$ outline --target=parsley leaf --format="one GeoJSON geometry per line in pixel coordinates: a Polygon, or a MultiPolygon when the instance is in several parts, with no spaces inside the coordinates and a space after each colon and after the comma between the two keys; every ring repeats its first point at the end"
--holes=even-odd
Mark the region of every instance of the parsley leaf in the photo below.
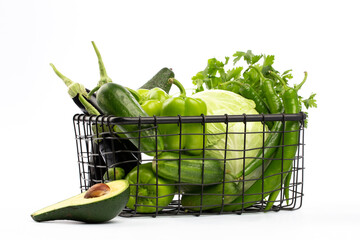
{"type": "Polygon", "coordinates": [[[238,51],[232,56],[236,58],[233,61],[234,66],[243,56],[244,58],[244,59],[247,63],[247,64],[251,65],[257,63],[262,57],[262,55],[254,55],[251,50],[248,50],[245,54],[245,52],[238,51]]]}
{"type": "Polygon", "coordinates": [[[277,73],[278,73],[272,66],[274,62],[275,58],[274,55],[264,55],[264,60],[262,68],[262,73],[265,77],[270,78],[272,78],[269,73],[269,71],[271,71],[277,73]]]}
{"type": "Polygon", "coordinates": [[[246,53],[245,52],[237,51],[234,55],[233,53],[233,57],[235,57],[233,61],[234,66],[238,61],[240,61],[243,56],[245,56],[246,53]]]}
{"type": "Polygon", "coordinates": [[[303,103],[306,108],[307,109],[312,108],[316,108],[317,106],[316,100],[315,99],[316,93],[312,93],[308,99],[302,100],[303,103]]]}
{"type": "Polygon", "coordinates": [[[224,80],[225,80],[224,82],[226,81],[235,80],[241,77],[241,73],[243,69],[243,67],[237,67],[232,69],[231,69],[227,71],[226,76],[224,80]]]}

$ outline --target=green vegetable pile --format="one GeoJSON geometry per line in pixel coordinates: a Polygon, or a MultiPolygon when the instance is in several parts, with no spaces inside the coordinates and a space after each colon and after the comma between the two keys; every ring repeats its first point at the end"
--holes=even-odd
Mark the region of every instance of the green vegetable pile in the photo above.
{"type": "MultiPolygon", "coordinates": [[[[296,121],[267,121],[242,123],[238,122],[226,123],[222,122],[201,124],[197,123],[142,125],[140,133],[137,125],[114,125],[111,130],[120,139],[127,139],[144,154],[153,158],[152,162],[144,161],[140,165],[140,160],[128,171],[121,170],[121,164],[127,160],[119,160],[102,176],[101,181],[112,181],[123,177],[130,182],[130,198],[127,207],[141,213],[151,213],[178,207],[170,204],[176,194],[180,194],[182,210],[191,211],[212,211],[217,212],[242,210],[266,199],[265,211],[271,209],[280,192],[284,193],[285,199],[289,200],[289,192],[293,162],[298,148],[300,123],[296,121]]],[[[94,115],[112,115],[120,117],[165,117],[221,115],[264,114],[296,114],[303,111],[303,106],[307,109],[317,107],[314,93],[307,98],[300,96],[299,91],[307,79],[307,72],[300,84],[291,87],[290,83],[293,78],[292,70],[281,72],[273,68],[274,55],[254,55],[251,51],[234,53],[233,66],[226,70],[231,61],[227,56],[223,62],[213,58],[208,60],[206,68],[195,75],[192,79],[195,89],[195,93],[188,97],[183,86],[170,69],[162,69],[152,79],[136,90],[114,83],[108,76],[100,54],[95,44],[93,44],[98,58],[101,78],[97,86],[92,91],[86,91],[82,85],[76,84],[64,76],[52,65],[55,72],[69,86],[69,93],[72,98],[78,98],[84,113],[94,115]],[[177,96],[170,96],[169,92],[172,85],[178,88],[181,93],[177,96]]],[[[94,133],[98,133],[99,128],[93,128],[94,133]]]]}
{"type": "MultiPolygon", "coordinates": [[[[207,89],[222,89],[234,92],[252,100],[256,103],[256,110],[260,113],[277,113],[282,111],[280,98],[284,93],[289,83],[293,78],[292,69],[281,72],[273,68],[275,57],[274,55],[254,55],[251,50],[245,52],[237,51],[233,56],[233,68],[226,69],[230,61],[230,57],[225,57],[225,61],[222,62],[215,58],[209,59],[206,68],[192,77],[193,84],[196,86],[195,92],[199,92],[204,91],[204,84],[207,89]],[[237,66],[242,62],[241,59],[244,60],[242,66],[237,66]],[[263,60],[262,64],[258,63],[263,60]],[[275,99],[268,99],[270,98],[277,98],[275,99]]],[[[315,98],[316,94],[312,93],[308,98],[304,98],[298,94],[298,103],[302,105],[307,109],[317,107],[315,98]]],[[[305,71],[305,79],[298,85],[294,85],[295,90],[299,90],[306,80],[307,74],[305,71]]],[[[307,115],[309,113],[304,111],[307,115]]]]}

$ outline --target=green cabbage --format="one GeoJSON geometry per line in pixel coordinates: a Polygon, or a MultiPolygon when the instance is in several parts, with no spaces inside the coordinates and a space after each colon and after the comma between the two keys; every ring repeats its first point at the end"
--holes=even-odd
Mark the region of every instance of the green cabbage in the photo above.
{"type": "MultiPolygon", "coordinates": [[[[206,132],[207,136],[206,149],[216,149],[214,150],[206,150],[211,151],[210,155],[215,156],[219,159],[225,159],[225,142],[227,140],[226,165],[226,172],[234,177],[238,175],[243,168],[244,154],[244,137],[245,123],[235,122],[237,123],[228,123],[228,136],[226,140],[226,123],[206,123],[206,132]]],[[[207,105],[207,115],[222,115],[226,114],[231,115],[254,114],[259,114],[255,109],[255,103],[251,100],[245,98],[233,92],[222,90],[207,90],[195,94],[191,97],[202,99],[207,105]]],[[[263,133],[263,124],[260,122],[248,122],[246,126],[245,165],[251,162],[263,144],[263,138],[266,138],[263,133]]],[[[264,131],[268,131],[266,127],[264,131]]]]}

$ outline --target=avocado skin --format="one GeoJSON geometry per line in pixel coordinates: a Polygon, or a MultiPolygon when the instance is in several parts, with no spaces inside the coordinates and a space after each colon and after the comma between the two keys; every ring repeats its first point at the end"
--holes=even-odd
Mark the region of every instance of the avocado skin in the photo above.
{"type": "Polygon", "coordinates": [[[110,220],[114,218],[119,215],[126,205],[128,201],[130,193],[129,185],[123,192],[112,197],[103,200],[82,205],[74,205],[56,209],[40,214],[32,214],[31,216],[34,221],[38,222],[58,220],[73,220],[88,223],[102,223],[110,220]]]}

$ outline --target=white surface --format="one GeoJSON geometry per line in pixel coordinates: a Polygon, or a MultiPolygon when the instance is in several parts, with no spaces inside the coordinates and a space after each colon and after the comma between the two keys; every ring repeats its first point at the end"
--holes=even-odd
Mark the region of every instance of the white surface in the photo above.
{"type": "Polygon", "coordinates": [[[11,239],[61,239],[78,237],[82,239],[126,238],[169,239],[199,238],[218,239],[227,236],[243,239],[250,236],[254,238],[319,239],[355,239],[358,235],[360,213],[357,202],[360,196],[358,180],[359,164],[358,146],[360,133],[358,121],[359,103],[359,57],[360,53],[358,27],[359,17],[356,1],[220,1],[128,1],[6,1],[0,0],[0,15],[1,123],[1,186],[0,223],[1,235],[11,239]],[[208,58],[230,56],[236,51],[245,51],[250,49],[255,53],[275,54],[276,68],[282,70],[292,68],[296,79],[302,79],[304,69],[309,72],[309,77],[302,93],[306,96],[313,92],[317,93],[318,109],[310,111],[309,127],[306,131],[304,205],[299,211],[278,213],[195,217],[190,216],[147,218],[117,218],[108,224],[92,225],[70,222],[35,223],[30,217],[31,213],[43,207],[79,193],[79,185],[72,117],[78,110],[67,95],[66,88],[51,70],[49,63],[53,62],[60,71],[73,80],[91,87],[95,85],[99,78],[96,56],[90,43],[91,39],[95,41],[101,52],[109,75],[116,82],[135,88],[150,78],[162,67],[173,67],[177,78],[188,88],[192,87],[191,77],[205,67],[208,58]]]}

